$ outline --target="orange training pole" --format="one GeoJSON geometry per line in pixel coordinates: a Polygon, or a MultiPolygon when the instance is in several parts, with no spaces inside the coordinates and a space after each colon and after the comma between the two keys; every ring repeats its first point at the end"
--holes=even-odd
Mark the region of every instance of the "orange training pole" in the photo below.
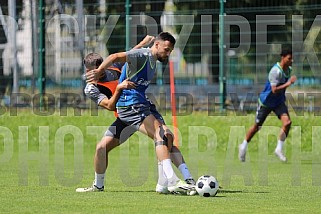
{"type": "Polygon", "coordinates": [[[175,90],[174,73],[174,65],[173,61],[170,61],[169,63],[170,81],[170,85],[171,101],[172,117],[174,130],[174,145],[177,147],[179,147],[178,136],[178,128],[176,114],[176,107],[175,90]]]}

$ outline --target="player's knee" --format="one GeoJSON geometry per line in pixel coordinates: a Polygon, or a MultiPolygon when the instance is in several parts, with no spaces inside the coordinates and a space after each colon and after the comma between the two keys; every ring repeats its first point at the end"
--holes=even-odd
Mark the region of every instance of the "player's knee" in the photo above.
{"type": "Polygon", "coordinates": [[[174,138],[172,134],[170,133],[165,133],[165,137],[166,137],[168,142],[173,142],[174,138]]]}
{"type": "Polygon", "coordinates": [[[168,140],[167,145],[169,151],[172,152],[173,145],[173,141],[168,140]]]}
{"type": "Polygon", "coordinates": [[[180,151],[177,146],[173,145],[171,151],[171,153],[179,153],[180,151]]]}
{"type": "Polygon", "coordinates": [[[291,127],[292,121],[290,120],[286,120],[288,121],[284,122],[284,126],[288,129],[291,127]]]}
{"type": "Polygon", "coordinates": [[[119,140],[115,138],[111,139],[108,137],[106,137],[102,139],[96,146],[96,152],[99,153],[107,153],[119,145],[119,140]]]}
{"type": "Polygon", "coordinates": [[[106,144],[103,143],[105,142],[100,141],[102,142],[99,142],[96,146],[96,153],[98,154],[102,154],[106,152],[106,144]]]}
{"type": "Polygon", "coordinates": [[[162,126],[159,126],[157,130],[156,129],[156,134],[155,141],[157,142],[164,141],[166,144],[166,146],[169,140],[168,137],[170,137],[162,126]]]}

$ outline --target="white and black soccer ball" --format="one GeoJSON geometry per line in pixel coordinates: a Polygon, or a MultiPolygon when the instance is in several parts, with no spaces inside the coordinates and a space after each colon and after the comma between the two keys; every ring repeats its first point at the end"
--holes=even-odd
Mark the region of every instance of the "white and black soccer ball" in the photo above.
{"type": "Polygon", "coordinates": [[[207,197],[212,197],[216,195],[219,188],[219,184],[215,177],[208,175],[203,175],[197,180],[196,185],[196,190],[200,196],[207,197]]]}

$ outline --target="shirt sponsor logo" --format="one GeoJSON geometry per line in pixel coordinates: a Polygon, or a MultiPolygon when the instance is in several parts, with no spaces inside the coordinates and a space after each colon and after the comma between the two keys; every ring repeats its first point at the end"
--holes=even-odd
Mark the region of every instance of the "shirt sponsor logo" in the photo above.
{"type": "Polygon", "coordinates": [[[137,82],[137,84],[145,86],[148,86],[149,85],[151,81],[147,80],[145,80],[141,78],[141,80],[140,78],[137,82]]]}

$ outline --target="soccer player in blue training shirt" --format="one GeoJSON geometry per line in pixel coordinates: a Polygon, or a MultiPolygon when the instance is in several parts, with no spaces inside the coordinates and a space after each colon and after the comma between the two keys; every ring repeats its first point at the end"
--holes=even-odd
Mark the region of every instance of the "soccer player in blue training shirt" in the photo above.
{"type": "Polygon", "coordinates": [[[281,121],[282,125],[277,144],[274,154],[283,162],[287,160],[283,153],[283,145],[288,134],[291,126],[291,122],[288,110],[288,108],[285,103],[285,91],[290,85],[294,84],[296,80],[296,76],[291,75],[292,68],[291,67],[293,61],[292,56],[292,51],[289,49],[284,49],[281,53],[281,60],[274,65],[270,70],[267,82],[266,82],[264,90],[260,93],[258,101],[258,106],[256,114],[255,124],[249,129],[242,144],[239,145],[239,158],[241,162],[245,162],[246,153],[248,144],[252,138],[259,130],[263,124],[267,116],[273,111],[281,121]]]}
{"type": "Polygon", "coordinates": [[[156,61],[158,60],[162,62],[167,60],[174,47],[176,41],[172,35],[166,32],[162,32],[156,38],[152,47],[150,48],[131,50],[127,52],[121,52],[113,54],[106,58],[100,66],[87,74],[87,80],[92,81],[97,81],[99,77],[104,70],[116,62],[126,62],[123,68],[119,81],[121,83],[126,80],[130,80],[136,84],[135,89],[123,89],[116,106],[118,115],[121,121],[145,134],[154,140],[155,144],[156,152],[159,163],[163,170],[164,179],[160,186],[166,186],[170,192],[175,192],[186,193],[186,192],[194,189],[194,185],[188,185],[185,181],[181,181],[176,175],[172,167],[170,157],[167,138],[168,134],[165,126],[153,115],[151,102],[146,97],[145,92],[156,71],[156,61]]]}

